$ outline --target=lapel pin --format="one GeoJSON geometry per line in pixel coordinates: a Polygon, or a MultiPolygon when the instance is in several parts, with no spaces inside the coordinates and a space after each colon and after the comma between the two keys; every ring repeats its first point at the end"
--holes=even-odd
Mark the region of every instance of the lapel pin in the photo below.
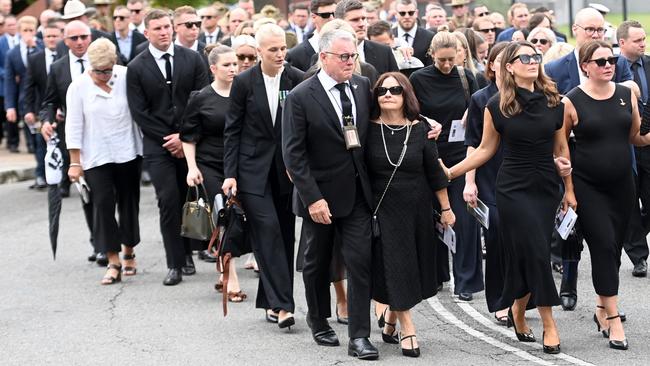
{"type": "Polygon", "coordinates": [[[357,84],[353,84],[352,87],[355,89],[357,89],[358,85],[357,84]]]}
{"type": "Polygon", "coordinates": [[[625,106],[626,104],[622,98],[620,98],[620,104],[621,106],[625,106]]]}

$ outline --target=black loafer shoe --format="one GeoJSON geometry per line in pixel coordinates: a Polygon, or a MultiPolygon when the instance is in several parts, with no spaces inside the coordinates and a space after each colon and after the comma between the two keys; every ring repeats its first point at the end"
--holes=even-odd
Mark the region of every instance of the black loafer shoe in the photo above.
{"type": "Polygon", "coordinates": [[[206,261],[204,262],[214,263],[217,261],[217,257],[215,256],[207,250],[203,250],[198,252],[198,258],[201,260],[206,261]]]}
{"type": "Polygon", "coordinates": [[[642,259],[634,266],[632,273],[633,277],[646,277],[647,275],[647,264],[646,260],[642,259]]]}
{"type": "Polygon", "coordinates": [[[330,328],[319,331],[311,333],[314,340],[318,345],[323,346],[335,347],[341,345],[335,331],[331,328],[330,328]]]}
{"type": "Polygon", "coordinates": [[[87,257],[87,260],[90,262],[94,262],[96,261],[97,253],[93,253],[87,257]]]}
{"type": "Polygon", "coordinates": [[[364,360],[374,360],[378,359],[379,355],[377,348],[370,342],[368,338],[351,338],[349,342],[348,350],[348,354],[359,359],[364,360]]]}
{"type": "Polygon", "coordinates": [[[177,269],[170,269],[168,273],[163,282],[164,286],[173,286],[179,284],[182,280],[182,275],[181,270],[177,269]]]}
{"type": "Polygon", "coordinates": [[[561,294],[561,303],[563,310],[567,311],[571,311],[575,309],[577,302],[577,296],[572,294],[561,294]]]}
{"type": "Polygon", "coordinates": [[[101,267],[106,267],[108,264],[108,259],[105,253],[97,253],[96,256],[96,264],[101,267]]]}
{"type": "Polygon", "coordinates": [[[194,264],[193,259],[191,254],[189,254],[185,256],[185,265],[181,268],[182,274],[187,275],[193,275],[196,273],[196,269],[194,264]]]}
{"type": "Polygon", "coordinates": [[[459,300],[468,302],[473,300],[473,294],[471,293],[460,293],[458,296],[459,300]]]}

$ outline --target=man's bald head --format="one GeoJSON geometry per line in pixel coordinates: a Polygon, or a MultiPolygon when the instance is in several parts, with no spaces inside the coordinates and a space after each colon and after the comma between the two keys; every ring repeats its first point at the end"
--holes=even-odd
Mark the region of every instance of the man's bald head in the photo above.
{"type": "Polygon", "coordinates": [[[592,8],[588,7],[589,8],[584,8],[578,11],[576,14],[574,23],[579,24],[580,24],[587,21],[600,19],[604,24],[604,19],[601,13],[596,10],[592,8]]]}
{"type": "Polygon", "coordinates": [[[64,37],[68,37],[70,33],[76,33],[80,31],[85,32],[81,34],[86,34],[90,35],[91,31],[89,26],[83,22],[79,20],[74,20],[67,24],[64,29],[64,37]]]}
{"type": "Polygon", "coordinates": [[[584,8],[577,12],[574,23],[572,27],[572,31],[576,39],[576,47],[579,47],[591,40],[603,40],[605,33],[605,21],[601,13],[592,8],[584,8]]]}

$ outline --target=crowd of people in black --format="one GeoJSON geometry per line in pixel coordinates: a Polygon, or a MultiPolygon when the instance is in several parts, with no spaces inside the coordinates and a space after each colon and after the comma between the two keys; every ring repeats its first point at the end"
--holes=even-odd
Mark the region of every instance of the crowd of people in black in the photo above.
{"type": "MultiPolygon", "coordinates": [[[[506,14],[512,26],[506,29],[502,15],[466,0],[451,0],[452,17],[446,18],[445,6],[432,2],[421,17],[416,0],[396,0],[380,4],[355,0],[315,0],[291,4],[286,20],[273,5],[255,13],[253,0],[242,0],[231,9],[219,3],[198,10],[186,5],[173,10],[152,8],[143,0],[128,0],[127,6],[114,6],[110,22],[110,2],[102,1],[94,17],[79,0],[68,0],[61,15],[50,9],[39,18],[4,14],[5,35],[0,38],[0,59],[10,151],[17,148],[17,121],[23,121],[38,162],[36,188],[45,186],[44,146],[56,134],[66,150],[60,191],[66,197],[71,182],[86,179],[91,196],[83,205],[94,253],[88,259],[107,267],[101,284],[110,285],[137,274],[135,249],[140,241],[139,221],[140,181],[149,179],[155,189],[168,272],[162,283],[171,287],[196,272],[192,253],[209,262],[218,261],[206,242],[181,236],[182,209],[188,188],[203,184],[210,199],[220,193],[239,197],[247,216],[247,238],[255,254],[247,266],[260,272],[255,307],[263,310],[265,319],[283,329],[295,325],[294,266],[302,272],[308,310],[306,321],[318,346],[339,346],[339,338],[327,321],[332,315],[330,282],[336,290],[336,320],[348,326],[348,354],[361,359],[378,359],[378,351],[370,341],[372,304],[384,343],[398,344],[404,356],[419,357],[420,350],[410,309],[436,294],[453,278],[454,295],[467,302],[482,290],[498,324],[512,326],[520,342],[537,341],[524,316],[527,309],[537,308],[541,317],[543,352],[560,353],[560,337],[551,308],[557,305],[572,311],[577,303],[577,271],[583,240],[589,246],[595,295],[594,323],[613,349],[628,349],[618,302],[619,272],[623,247],[634,264],[634,276],[646,276],[649,192],[647,134],[650,58],[645,55],[645,28],[637,21],[625,21],[610,33],[602,5],[578,10],[572,29],[574,50],[554,27],[552,12],[515,2],[506,14]],[[578,222],[567,240],[560,238],[555,228],[556,214],[575,210],[578,222]],[[469,211],[485,204],[490,214],[483,226],[469,211]],[[303,220],[297,251],[295,233],[297,216],[303,220]],[[552,270],[563,273],[559,293],[552,270]]],[[[232,303],[246,300],[232,264],[227,281],[214,285],[232,303]]]]}

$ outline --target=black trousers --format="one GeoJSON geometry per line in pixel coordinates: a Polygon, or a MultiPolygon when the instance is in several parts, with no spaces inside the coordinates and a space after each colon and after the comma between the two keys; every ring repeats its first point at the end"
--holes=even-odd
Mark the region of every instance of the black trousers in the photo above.
{"type": "MultiPolygon", "coordinates": [[[[2,107],[0,113],[0,142],[2,142],[3,138],[6,137],[6,132],[7,128],[6,123],[7,125],[6,117],[6,113],[4,109],[4,107],[2,107]]],[[[4,106],[4,97],[0,95],[0,106],[4,106]]],[[[7,144],[7,147],[9,147],[9,144],[7,144]]]]}
{"type": "Polygon", "coordinates": [[[646,237],[650,229],[650,225],[649,221],[650,217],[650,147],[635,147],[635,154],[637,166],[637,173],[635,181],[636,186],[637,196],[641,203],[640,208],[637,199],[635,207],[630,219],[630,226],[627,238],[623,244],[624,249],[634,266],[642,260],[647,260],[649,253],[648,243],[646,237]]]}
{"type": "Polygon", "coordinates": [[[348,330],[350,338],[370,337],[371,268],[372,264],[371,235],[370,220],[371,212],[365,200],[359,183],[356,184],[356,201],[352,211],[348,216],[333,219],[330,225],[319,224],[312,221],[310,217],[304,217],[305,234],[307,238],[307,244],[304,257],[303,277],[308,308],[308,317],[312,326],[312,331],[317,332],[327,327],[327,320],[331,315],[330,284],[330,265],[333,253],[333,246],[335,235],[339,236],[341,243],[341,249],[347,270],[348,310],[349,319],[348,330]]]}
{"type": "Polygon", "coordinates": [[[166,255],[167,267],[179,269],[185,264],[185,254],[191,254],[190,240],[180,236],[182,209],[188,188],[186,183],[187,169],[185,159],[176,158],[167,153],[163,155],[151,155],[144,157],[148,162],[150,176],[155,189],[158,202],[160,225],[161,232],[166,255]]]}
{"type": "MultiPolygon", "coordinates": [[[[248,221],[247,231],[260,272],[256,302],[256,308],[271,309],[276,312],[282,310],[292,312],[296,311],[293,296],[293,289],[294,269],[293,264],[295,240],[295,218],[290,208],[291,194],[281,194],[274,173],[270,173],[263,196],[242,192],[238,194],[245,210],[248,221]]],[[[272,167],[271,172],[276,171],[272,167]]]]}
{"type": "Polygon", "coordinates": [[[121,252],[121,244],[134,248],[140,241],[139,224],[139,215],[141,156],[131,161],[119,164],[111,163],[85,170],[84,174],[90,187],[91,199],[93,203],[93,230],[94,244],[99,252],[121,252]],[[119,222],[115,218],[116,204],[119,222]]]}

